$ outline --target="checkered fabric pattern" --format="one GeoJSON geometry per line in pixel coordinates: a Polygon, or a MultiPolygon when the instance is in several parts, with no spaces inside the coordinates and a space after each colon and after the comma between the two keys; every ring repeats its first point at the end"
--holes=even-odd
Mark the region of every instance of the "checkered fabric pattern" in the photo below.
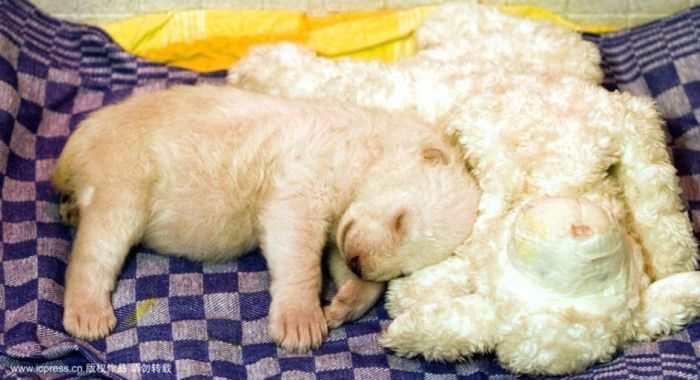
{"type": "MultiPolygon", "coordinates": [[[[332,331],[324,346],[308,354],[290,355],[277,348],[266,335],[269,281],[264,260],[257,252],[231,263],[205,264],[161,256],[142,246],[135,247],[126,264],[113,297],[118,323],[113,334],[92,344],[68,337],[62,327],[63,278],[71,243],[71,231],[57,221],[57,196],[48,181],[53,165],[71,131],[90,111],[120,100],[134,92],[163,88],[176,83],[222,82],[224,73],[200,74],[144,61],[122,51],[100,29],[58,21],[48,17],[23,0],[0,0],[0,240],[0,375],[19,378],[74,378],[78,368],[88,377],[163,379],[167,378],[400,379],[511,378],[490,356],[477,357],[462,364],[445,364],[400,358],[381,348],[376,340],[390,320],[381,303],[361,320],[332,331]],[[21,372],[21,368],[41,368],[60,368],[37,375],[21,372]]],[[[609,86],[656,97],[667,121],[674,157],[696,226],[700,226],[700,106],[700,42],[698,38],[700,8],[663,21],[612,35],[587,37],[601,45],[609,86]]],[[[696,322],[682,332],[655,343],[639,344],[628,348],[609,363],[597,366],[573,378],[698,378],[700,359],[700,323],[696,322]]],[[[326,302],[333,289],[325,291],[326,302]]]]}

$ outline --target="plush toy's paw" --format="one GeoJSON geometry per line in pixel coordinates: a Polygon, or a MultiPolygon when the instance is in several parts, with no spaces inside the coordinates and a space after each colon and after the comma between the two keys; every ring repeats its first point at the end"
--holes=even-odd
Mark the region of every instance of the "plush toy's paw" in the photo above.
{"type": "Polygon", "coordinates": [[[406,288],[409,283],[409,277],[401,277],[390,281],[387,290],[385,298],[385,307],[392,318],[396,318],[401,314],[407,311],[410,307],[411,302],[406,302],[409,298],[404,294],[406,288]]]}
{"type": "Polygon", "coordinates": [[[412,311],[407,311],[397,316],[380,338],[379,342],[382,346],[393,350],[397,355],[411,358],[422,354],[421,349],[425,347],[421,345],[419,334],[416,334],[418,326],[416,324],[416,318],[412,311]]]}
{"type": "Polygon", "coordinates": [[[117,321],[108,295],[76,297],[70,297],[65,301],[63,323],[64,327],[67,332],[74,337],[90,341],[104,337],[109,334],[116,325],[117,321]]]}
{"type": "Polygon", "coordinates": [[[305,352],[311,349],[318,348],[327,334],[327,327],[323,313],[320,307],[300,307],[294,304],[282,302],[276,305],[271,305],[269,332],[271,338],[280,346],[291,352],[305,352]]]}
{"type": "Polygon", "coordinates": [[[700,272],[696,271],[675,274],[653,283],[642,293],[642,306],[638,311],[636,317],[639,327],[637,333],[637,340],[648,340],[677,331],[681,329],[700,314],[700,272]]]}
{"type": "Polygon", "coordinates": [[[392,350],[399,356],[411,358],[421,356],[430,361],[458,361],[478,350],[471,350],[474,346],[467,341],[464,336],[455,335],[453,329],[445,329],[446,320],[442,318],[439,305],[427,305],[422,307],[416,308],[399,315],[389,326],[379,340],[381,345],[392,350]]]}
{"type": "Polygon", "coordinates": [[[497,323],[495,313],[489,302],[478,294],[465,297],[455,297],[450,303],[429,304],[413,308],[406,312],[401,314],[393,321],[380,339],[380,344],[395,351],[397,355],[409,357],[420,355],[429,360],[444,361],[456,361],[475,353],[484,353],[494,346],[494,327],[497,323]]]}
{"type": "Polygon", "coordinates": [[[469,262],[464,258],[453,256],[437,264],[418,271],[409,276],[392,280],[389,284],[386,299],[386,309],[393,318],[415,307],[436,303],[449,303],[452,299],[470,294],[473,290],[471,285],[472,275],[469,262]]]}
{"type": "Polygon", "coordinates": [[[347,281],[342,285],[333,299],[330,305],[324,308],[324,313],[328,327],[333,328],[338,327],[347,321],[351,321],[359,318],[367,312],[376,302],[381,295],[384,289],[384,283],[371,282],[369,281],[351,279],[347,281]]]}
{"type": "Polygon", "coordinates": [[[595,363],[610,360],[617,350],[629,320],[629,313],[619,303],[620,308],[613,308],[602,314],[591,313],[591,309],[579,309],[575,306],[567,305],[557,307],[531,308],[525,312],[504,320],[499,326],[499,336],[496,355],[503,366],[513,372],[534,375],[558,376],[576,373],[595,363]]]}

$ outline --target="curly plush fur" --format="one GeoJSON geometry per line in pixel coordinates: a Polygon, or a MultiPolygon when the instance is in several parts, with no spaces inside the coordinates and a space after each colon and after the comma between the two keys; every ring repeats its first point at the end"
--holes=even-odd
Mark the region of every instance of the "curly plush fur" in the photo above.
{"type": "Polygon", "coordinates": [[[578,371],[594,362],[606,360],[624,343],[652,338],[675,331],[700,313],[700,273],[691,271],[697,266],[697,244],[679,195],[680,187],[666,149],[663,126],[651,100],[606,91],[598,85],[601,77],[597,49],[574,33],[549,24],[512,18],[470,2],[447,5],[430,15],[416,35],[420,50],[415,56],[392,64],[323,59],[303,48],[288,44],[257,48],[230,70],[229,83],[249,89],[296,98],[335,98],[370,107],[412,111],[429,121],[441,124],[462,143],[467,153],[465,159],[483,191],[477,220],[471,237],[458,249],[458,256],[390,284],[387,307],[395,319],[381,341],[406,357],[420,355],[436,360],[455,360],[476,353],[494,351],[508,368],[521,373],[563,374],[578,371]]]}
{"type": "Polygon", "coordinates": [[[388,309],[395,319],[381,342],[407,356],[418,354],[437,360],[454,360],[470,354],[494,350],[505,366],[519,373],[563,374],[578,371],[595,362],[609,359],[619,346],[634,340],[644,340],[674,331],[696,317],[700,309],[700,272],[687,272],[695,268],[697,246],[678,194],[678,183],[665,148],[663,130],[649,100],[611,92],[573,78],[545,81],[527,76],[511,76],[520,85],[508,88],[497,82],[488,82],[479,87],[480,98],[466,102],[447,128],[453,128],[468,149],[467,159],[483,191],[478,219],[471,237],[458,249],[459,257],[390,283],[388,309]],[[571,220],[550,221],[563,210],[561,205],[529,216],[524,237],[554,248],[529,247],[516,236],[517,220],[530,205],[554,197],[591,203],[610,216],[610,226],[597,227],[584,210],[571,220]],[[615,231],[618,224],[620,233],[614,242],[622,243],[625,249],[585,251],[579,245],[615,231]],[[418,290],[428,288],[443,294],[439,300],[418,290]],[[657,293],[673,294],[670,298],[657,297],[657,293]],[[545,112],[524,112],[532,109],[549,110],[545,112]],[[650,278],[661,279],[649,286],[650,278]],[[556,249],[550,257],[545,249],[556,249]],[[536,266],[539,257],[547,260],[536,266]]]}
{"type": "Polygon", "coordinates": [[[534,75],[557,76],[573,76],[594,82],[601,82],[603,74],[599,67],[600,56],[595,46],[581,40],[578,35],[565,29],[534,21],[515,19],[488,8],[468,3],[459,3],[445,6],[428,16],[426,23],[416,32],[416,42],[419,50],[416,55],[391,64],[373,61],[333,60],[318,58],[313,51],[301,46],[286,43],[255,47],[229,71],[228,81],[236,86],[260,92],[294,98],[337,98],[361,105],[391,110],[413,111],[428,121],[436,121],[448,115],[460,100],[472,96],[464,86],[483,81],[482,75],[494,74],[499,77],[510,71],[524,71],[534,75]]]}

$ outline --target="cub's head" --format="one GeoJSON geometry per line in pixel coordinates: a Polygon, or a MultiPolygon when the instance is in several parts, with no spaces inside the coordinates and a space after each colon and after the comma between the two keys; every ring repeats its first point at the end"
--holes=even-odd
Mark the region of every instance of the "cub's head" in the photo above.
{"type": "Polygon", "coordinates": [[[355,198],[340,220],[336,234],[336,242],[350,268],[362,278],[374,281],[384,281],[410,273],[443,260],[469,236],[476,216],[480,192],[475,181],[466,168],[460,150],[454,145],[440,141],[435,142],[387,155],[367,172],[363,184],[359,187],[355,198]]]}

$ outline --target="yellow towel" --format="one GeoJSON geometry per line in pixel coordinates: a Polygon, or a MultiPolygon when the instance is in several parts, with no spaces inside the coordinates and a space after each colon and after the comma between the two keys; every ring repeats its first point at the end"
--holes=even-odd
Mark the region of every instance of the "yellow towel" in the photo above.
{"type": "MultiPolygon", "coordinates": [[[[325,57],[346,57],[391,61],[415,54],[414,31],[434,7],[419,7],[409,9],[365,12],[345,12],[322,16],[311,16],[299,11],[261,10],[242,11],[230,10],[199,10],[162,13],[139,16],[103,25],[105,31],[126,50],[136,55],[158,62],[200,71],[225,70],[246,53],[251,45],[283,41],[291,41],[307,45],[325,57]]],[[[531,18],[544,19],[578,30],[600,32],[614,30],[605,26],[584,27],[571,22],[541,8],[528,6],[501,6],[504,12],[531,18]]]]}

